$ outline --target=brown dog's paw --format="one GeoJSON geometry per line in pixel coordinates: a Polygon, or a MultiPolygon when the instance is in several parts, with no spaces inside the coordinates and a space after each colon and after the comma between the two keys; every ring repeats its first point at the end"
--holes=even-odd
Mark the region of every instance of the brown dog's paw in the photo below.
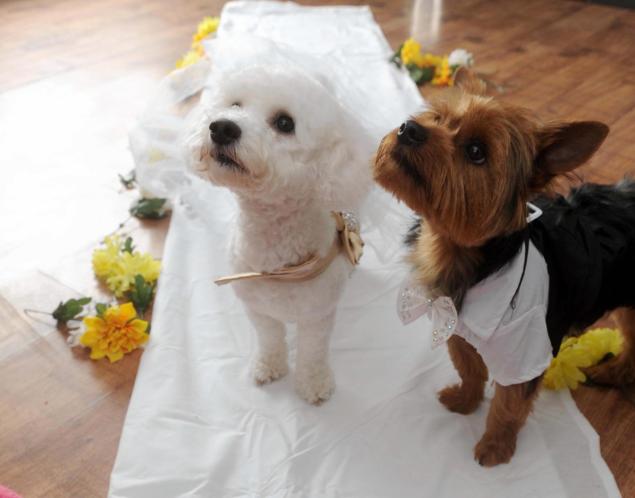
{"type": "Polygon", "coordinates": [[[456,384],[447,387],[438,392],[438,400],[450,411],[466,415],[475,411],[480,404],[483,398],[483,393],[481,389],[469,388],[461,384],[456,384]]]}
{"type": "Polygon", "coordinates": [[[612,386],[623,386],[635,382],[635,365],[632,359],[622,353],[618,356],[594,366],[582,369],[590,380],[597,384],[612,386]]]}
{"type": "Polygon", "coordinates": [[[516,438],[508,436],[493,436],[485,434],[475,447],[474,452],[475,458],[479,464],[486,467],[490,467],[509,462],[514,454],[516,446],[516,438]]]}

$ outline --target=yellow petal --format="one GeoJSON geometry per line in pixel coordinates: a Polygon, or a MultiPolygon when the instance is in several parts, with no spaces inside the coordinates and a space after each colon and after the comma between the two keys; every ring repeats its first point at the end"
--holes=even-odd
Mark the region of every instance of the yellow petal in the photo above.
{"type": "Polygon", "coordinates": [[[94,360],[97,360],[103,358],[106,354],[106,352],[102,350],[97,348],[93,348],[91,351],[90,358],[94,360]]]}
{"type": "Polygon", "coordinates": [[[104,321],[101,317],[88,316],[83,318],[83,323],[88,331],[93,330],[98,332],[103,330],[106,325],[104,321]]]}
{"type": "Polygon", "coordinates": [[[148,322],[144,320],[139,319],[135,319],[129,323],[129,327],[135,331],[136,332],[142,334],[147,330],[148,326],[148,322]]]}
{"type": "Polygon", "coordinates": [[[115,352],[110,352],[106,353],[107,356],[110,362],[113,363],[120,360],[123,356],[123,352],[119,351],[115,352]]]}
{"type": "Polygon", "coordinates": [[[136,317],[136,310],[131,302],[127,302],[119,306],[119,315],[120,319],[124,321],[125,324],[136,317]]]}
{"type": "Polygon", "coordinates": [[[79,340],[80,344],[84,345],[85,346],[90,347],[96,343],[99,340],[100,336],[94,331],[87,331],[81,336],[79,340]]]}

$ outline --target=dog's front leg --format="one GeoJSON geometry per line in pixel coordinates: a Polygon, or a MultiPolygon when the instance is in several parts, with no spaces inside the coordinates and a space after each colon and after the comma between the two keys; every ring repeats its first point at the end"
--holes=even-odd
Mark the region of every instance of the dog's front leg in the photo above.
{"type": "Polygon", "coordinates": [[[460,384],[455,384],[445,388],[438,393],[440,402],[451,411],[463,414],[469,414],[476,410],[483,399],[485,386],[488,376],[487,368],[481,357],[474,347],[460,336],[452,335],[448,340],[448,351],[461,380],[460,384]]]}
{"type": "Polygon", "coordinates": [[[319,404],[329,399],[335,387],[333,373],[328,363],[329,339],[334,326],[335,314],[333,313],[323,318],[315,321],[299,322],[298,326],[296,367],[295,384],[296,390],[301,397],[312,404],[319,404]]]}
{"type": "Polygon", "coordinates": [[[247,314],[257,332],[258,350],[255,357],[252,361],[252,375],[257,384],[266,384],[286,375],[288,371],[287,354],[287,347],[285,337],[285,325],[281,322],[270,317],[248,310],[247,314]]]}
{"type": "Polygon", "coordinates": [[[530,381],[519,384],[504,386],[496,384],[496,389],[487,418],[486,432],[475,447],[475,458],[481,465],[489,467],[509,462],[515,451],[518,433],[524,424],[532,408],[534,399],[536,398],[542,377],[538,377],[530,381]]]}

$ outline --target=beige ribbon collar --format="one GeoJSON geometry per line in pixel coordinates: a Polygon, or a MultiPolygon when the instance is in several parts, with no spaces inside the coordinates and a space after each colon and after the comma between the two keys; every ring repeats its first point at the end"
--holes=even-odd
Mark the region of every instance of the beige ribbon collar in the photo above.
{"type": "Polygon", "coordinates": [[[344,212],[331,212],[336,222],[336,236],[333,243],[328,252],[324,257],[313,255],[300,264],[287,266],[268,272],[251,272],[236,274],[219,278],[214,281],[218,286],[241,280],[250,280],[265,279],[292,282],[299,282],[309,280],[316,277],[325,271],[341,250],[353,265],[357,265],[362,255],[364,243],[360,236],[359,223],[352,213],[344,212]]]}

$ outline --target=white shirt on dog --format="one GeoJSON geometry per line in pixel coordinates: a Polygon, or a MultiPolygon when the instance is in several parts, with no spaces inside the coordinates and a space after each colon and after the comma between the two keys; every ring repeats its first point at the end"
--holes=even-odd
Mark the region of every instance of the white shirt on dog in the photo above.
{"type": "Polygon", "coordinates": [[[505,385],[517,384],[536,378],[546,370],[552,358],[552,347],[547,330],[546,319],[549,285],[549,277],[545,259],[530,241],[508,264],[467,291],[461,311],[458,315],[450,297],[441,297],[434,300],[427,297],[426,289],[409,277],[400,290],[398,301],[398,314],[405,325],[425,314],[432,320],[434,328],[432,342],[433,348],[445,342],[453,333],[462,337],[474,347],[482,357],[492,377],[498,384],[505,385]],[[525,270],[525,251],[529,251],[525,270]]]}

